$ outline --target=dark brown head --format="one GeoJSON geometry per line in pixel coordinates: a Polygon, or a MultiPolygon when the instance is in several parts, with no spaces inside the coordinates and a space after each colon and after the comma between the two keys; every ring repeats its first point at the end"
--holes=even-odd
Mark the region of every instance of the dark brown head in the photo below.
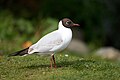
{"type": "Polygon", "coordinates": [[[66,18],[65,18],[63,19],[62,20],[62,25],[65,27],[69,28],[75,26],[81,26],[78,24],[73,23],[70,19],[66,18]]]}

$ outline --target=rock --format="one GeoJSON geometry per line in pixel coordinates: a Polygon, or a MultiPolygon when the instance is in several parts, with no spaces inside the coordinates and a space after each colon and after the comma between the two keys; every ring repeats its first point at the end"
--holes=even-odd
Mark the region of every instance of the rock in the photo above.
{"type": "Polygon", "coordinates": [[[79,40],[75,39],[73,39],[69,45],[67,49],[71,51],[78,52],[76,53],[84,54],[88,53],[89,50],[86,44],[83,42],[79,40]]]}
{"type": "Polygon", "coordinates": [[[113,60],[120,60],[120,51],[112,47],[105,47],[101,48],[96,51],[96,55],[101,56],[103,58],[113,60]]]}

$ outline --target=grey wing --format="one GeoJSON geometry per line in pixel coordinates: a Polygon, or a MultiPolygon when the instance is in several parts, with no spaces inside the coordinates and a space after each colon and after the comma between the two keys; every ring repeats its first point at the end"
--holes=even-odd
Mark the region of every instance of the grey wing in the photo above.
{"type": "Polygon", "coordinates": [[[51,49],[59,47],[61,44],[62,46],[63,41],[61,36],[59,32],[55,31],[46,35],[42,38],[35,44],[30,47],[33,51],[34,52],[49,52],[51,49]]]}

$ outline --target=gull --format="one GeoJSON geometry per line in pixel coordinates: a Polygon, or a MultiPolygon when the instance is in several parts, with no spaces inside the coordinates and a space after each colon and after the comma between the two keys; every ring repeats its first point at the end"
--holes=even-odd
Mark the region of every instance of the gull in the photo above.
{"type": "Polygon", "coordinates": [[[19,56],[17,55],[21,56],[25,56],[29,54],[34,54],[34,53],[47,55],[48,54],[51,56],[50,61],[50,66],[52,69],[54,63],[54,68],[58,67],[56,65],[54,54],[65,49],[69,44],[72,38],[72,30],[70,28],[74,26],[81,26],[78,24],[76,24],[72,22],[69,18],[63,18],[58,24],[58,29],[52,32],[47,34],[41,38],[38,42],[25,49],[18,51],[9,55],[14,56],[19,56]]]}

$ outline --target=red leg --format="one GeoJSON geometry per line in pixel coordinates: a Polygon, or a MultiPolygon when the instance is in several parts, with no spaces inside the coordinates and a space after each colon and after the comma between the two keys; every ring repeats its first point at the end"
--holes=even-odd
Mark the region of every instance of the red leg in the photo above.
{"type": "Polygon", "coordinates": [[[52,70],[53,59],[52,61],[52,57],[51,55],[50,62],[50,67],[52,70]]]}
{"type": "Polygon", "coordinates": [[[54,68],[57,68],[57,65],[56,64],[54,55],[52,55],[53,62],[54,64],[54,68]]]}

